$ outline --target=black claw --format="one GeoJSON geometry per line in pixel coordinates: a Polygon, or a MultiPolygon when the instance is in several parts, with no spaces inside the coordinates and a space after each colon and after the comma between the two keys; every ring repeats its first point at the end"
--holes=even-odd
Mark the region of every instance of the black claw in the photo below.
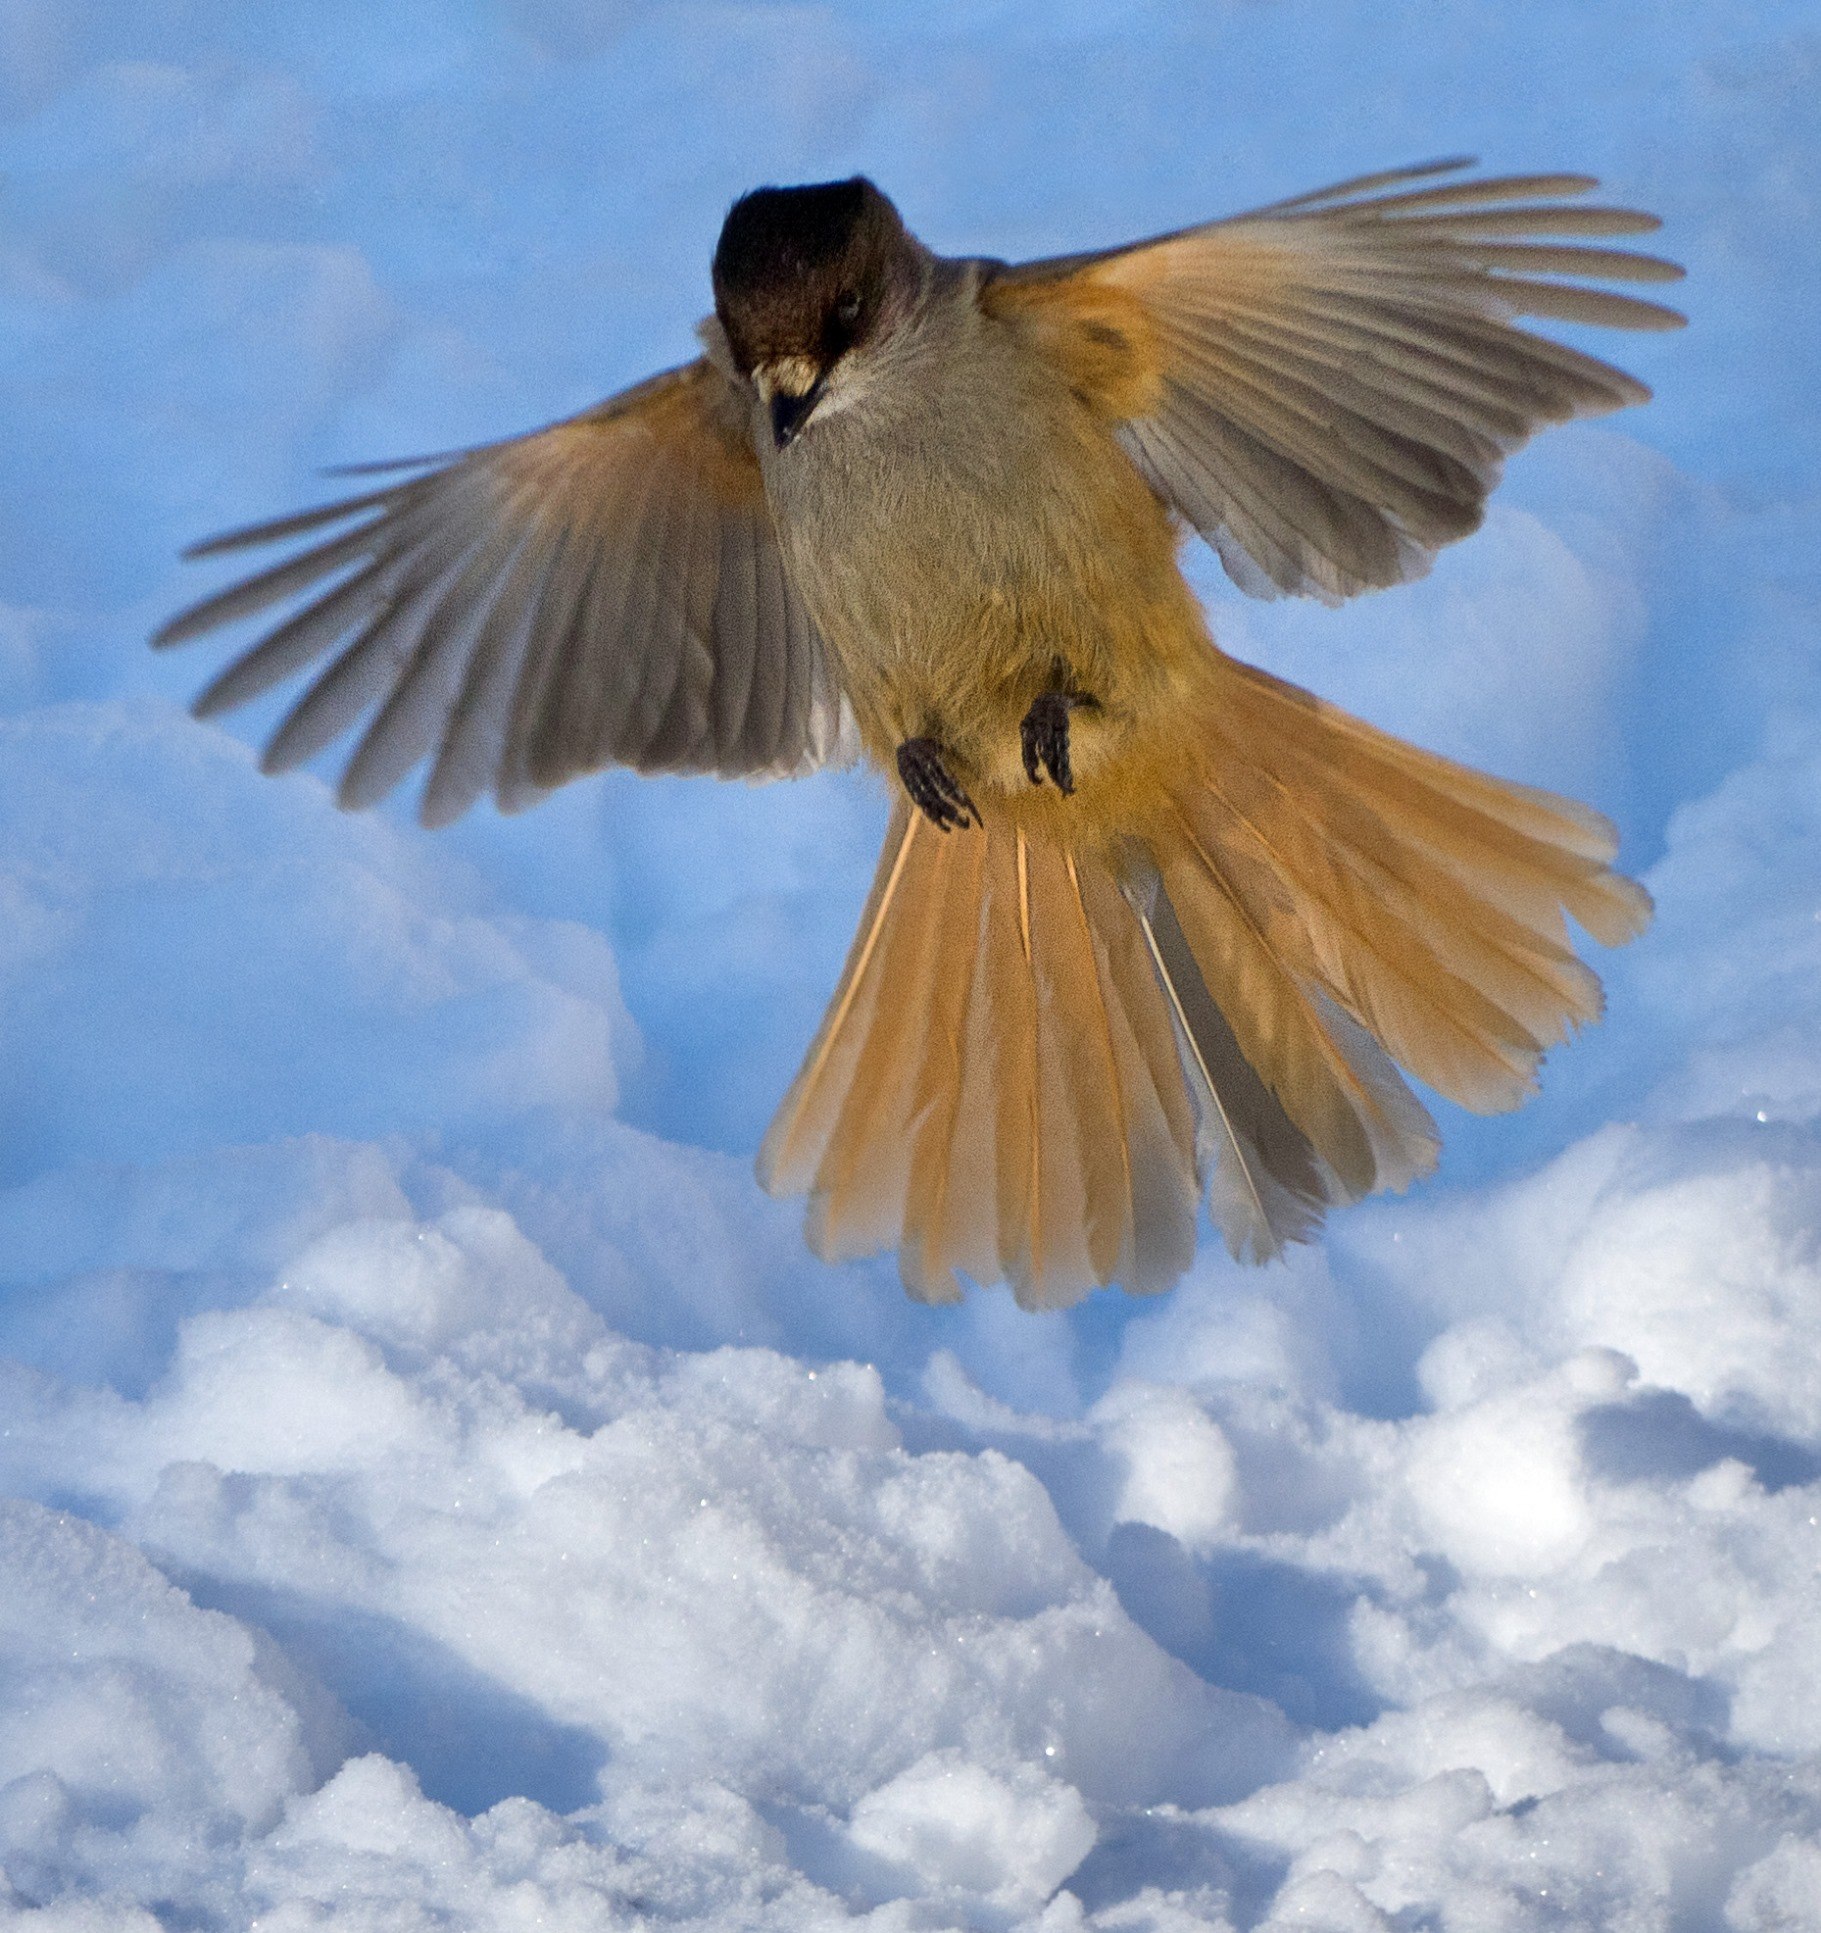
{"type": "Polygon", "coordinates": [[[1041,694],[1032,704],[1021,724],[1021,745],[1024,768],[1032,784],[1041,784],[1045,770],[1065,797],[1074,791],[1070,751],[1070,712],[1078,705],[1089,701],[1055,691],[1041,694]]]}
{"type": "Polygon", "coordinates": [[[980,825],[978,810],[950,771],[941,748],[932,738],[919,737],[906,740],[898,749],[897,762],[901,780],[911,800],[939,830],[946,832],[953,828],[980,825]]]}

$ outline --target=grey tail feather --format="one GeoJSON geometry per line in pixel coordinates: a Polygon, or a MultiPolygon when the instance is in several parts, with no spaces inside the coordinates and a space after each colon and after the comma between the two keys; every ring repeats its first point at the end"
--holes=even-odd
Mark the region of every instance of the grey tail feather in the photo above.
{"type": "Polygon", "coordinates": [[[1204,980],[1150,856],[1133,850],[1122,867],[1122,888],[1140,923],[1151,960],[1172,1015],[1181,1063],[1197,1115],[1197,1165],[1213,1216],[1235,1258],[1262,1261],[1278,1256],[1287,1242],[1310,1240],[1340,1192],[1312,1146],[1251,1066],[1204,980]]]}

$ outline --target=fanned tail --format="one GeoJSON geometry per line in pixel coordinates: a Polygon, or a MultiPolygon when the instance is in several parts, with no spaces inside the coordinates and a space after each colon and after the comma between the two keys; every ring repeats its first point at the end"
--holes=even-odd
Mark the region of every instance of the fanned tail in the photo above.
{"type": "Polygon", "coordinates": [[[831,1260],[897,1247],[906,1289],[927,1302],[958,1299],[962,1278],[1008,1281],[1025,1307],[1063,1307],[1099,1284],[1158,1291],[1189,1266],[1202,1191],[1234,1255],[1259,1261],[1314,1233],[1328,1208],[1428,1173],[1439,1151],[1434,1127],[1397,1067],[1468,1108],[1494,1112],[1524,1099],[1546,1048],[1601,1012],[1600,984],[1571,948],[1564,913],[1609,945],[1640,932],[1651,911],[1643,890],[1611,869],[1616,838],[1603,818],[1568,799],[1493,779],[1411,747],[1281,681],[1215,653],[1170,745],[1118,783],[1130,822],[1117,839],[1065,844],[1070,812],[986,805],[982,829],[944,836],[900,801],[839,990],[759,1155],[760,1178],[774,1193],[808,1192],[811,1245],[831,1260]]]}

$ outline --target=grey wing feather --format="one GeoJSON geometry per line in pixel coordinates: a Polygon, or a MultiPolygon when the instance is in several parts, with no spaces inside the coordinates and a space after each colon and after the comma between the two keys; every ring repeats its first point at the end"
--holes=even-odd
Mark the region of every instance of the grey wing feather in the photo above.
{"type": "Polygon", "coordinates": [[[754,643],[765,618],[761,610],[761,537],[751,513],[724,519],[720,531],[720,554],[715,589],[714,630],[723,640],[715,680],[709,695],[713,707],[712,726],[718,744],[736,745],[749,716],[758,666],[754,643]]]}
{"type": "Polygon", "coordinates": [[[504,588],[488,614],[464,671],[421,802],[419,819],[430,828],[448,824],[465,812],[499,775],[512,709],[512,685],[526,664],[532,640],[551,618],[553,588],[560,580],[561,539],[557,559],[543,559],[522,550],[504,588]]]}

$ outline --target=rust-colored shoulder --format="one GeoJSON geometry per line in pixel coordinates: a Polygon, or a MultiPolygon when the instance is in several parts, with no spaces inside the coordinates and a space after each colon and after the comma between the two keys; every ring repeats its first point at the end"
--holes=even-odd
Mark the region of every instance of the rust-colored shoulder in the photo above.
{"type": "Polygon", "coordinates": [[[724,506],[750,508],[763,502],[763,479],[748,433],[740,386],[706,357],[652,378],[544,432],[500,447],[501,480],[534,477],[563,491],[581,486],[597,466],[603,475],[619,473],[643,442],[652,461],[679,467],[724,506]]]}
{"type": "Polygon", "coordinates": [[[1118,283],[1104,272],[1112,264],[1103,257],[1049,277],[1004,276],[986,282],[980,297],[982,310],[1021,332],[1077,395],[1111,422],[1147,415],[1156,406],[1165,372],[1166,354],[1155,320],[1141,293],[1118,283]]]}

